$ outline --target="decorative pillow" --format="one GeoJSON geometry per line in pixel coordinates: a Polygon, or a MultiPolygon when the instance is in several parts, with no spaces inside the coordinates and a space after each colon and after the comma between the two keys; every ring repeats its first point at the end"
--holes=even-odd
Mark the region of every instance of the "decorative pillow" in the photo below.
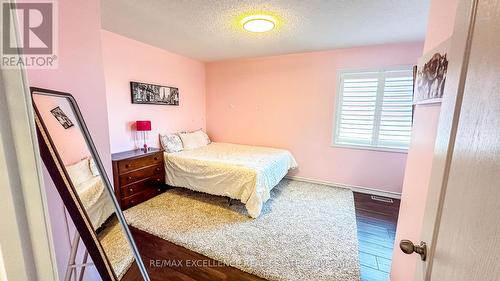
{"type": "Polygon", "coordinates": [[[185,150],[190,150],[198,148],[207,145],[207,138],[203,131],[199,130],[191,133],[180,133],[179,136],[182,141],[183,146],[185,150]]]}
{"type": "Polygon", "coordinates": [[[206,145],[210,144],[211,142],[211,141],[208,135],[201,129],[198,130],[193,132],[194,133],[200,134],[201,136],[205,141],[206,145]]]}
{"type": "Polygon", "coordinates": [[[76,186],[92,178],[94,176],[93,175],[90,169],[89,162],[89,160],[90,159],[86,158],[72,165],[66,166],[66,170],[74,186],[75,185],[76,186]]]}
{"type": "Polygon", "coordinates": [[[96,164],[93,158],[90,158],[89,161],[89,165],[91,172],[93,176],[99,176],[100,174],[96,164]]]}
{"type": "Polygon", "coordinates": [[[162,146],[164,150],[168,153],[178,152],[183,150],[183,144],[181,140],[178,135],[174,134],[170,134],[166,135],[160,135],[160,141],[162,146]]]}

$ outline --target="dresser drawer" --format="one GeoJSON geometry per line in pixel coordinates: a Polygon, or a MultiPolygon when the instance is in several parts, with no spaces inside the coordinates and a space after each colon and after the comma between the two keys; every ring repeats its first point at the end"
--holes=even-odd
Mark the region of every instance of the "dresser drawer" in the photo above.
{"type": "Polygon", "coordinates": [[[136,205],[150,199],[160,193],[156,188],[151,188],[142,191],[131,196],[123,198],[121,201],[121,206],[123,210],[136,205]]]}
{"type": "Polygon", "coordinates": [[[161,193],[165,188],[165,172],[163,158],[163,153],[162,149],[152,148],[146,152],[138,149],[134,150],[120,152],[112,154],[113,172],[114,193],[123,210],[132,207],[161,193]]]}
{"type": "Polygon", "coordinates": [[[143,167],[162,163],[163,161],[162,157],[162,153],[156,153],[156,154],[139,158],[133,159],[128,159],[120,161],[119,160],[118,166],[119,174],[123,174],[143,167]]]}
{"type": "Polygon", "coordinates": [[[120,186],[124,186],[127,185],[132,184],[141,180],[157,175],[163,175],[163,171],[164,167],[163,164],[162,164],[154,166],[148,167],[130,172],[119,176],[120,186]]]}
{"type": "Polygon", "coordinates": [[[162,185],[165,181],[165,179],[163,175],[160,175],[145,179],[133,184],[123,187],[120,188],[120,192],[121,198],[125,198],[149,189],[155,189],[159,192],[161,191],[162,185]]]}

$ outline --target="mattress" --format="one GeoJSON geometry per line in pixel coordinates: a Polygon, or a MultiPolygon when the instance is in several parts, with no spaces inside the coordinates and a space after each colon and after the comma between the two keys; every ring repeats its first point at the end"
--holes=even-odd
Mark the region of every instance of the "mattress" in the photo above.
{"type": "Polygon", "coordinates": [[[264,203],[269,199],[271,189],[278,184],[291,168],[297,168],[297,163],[289,151],[281,149],[214,142],[206,146],[196,149],[172,153],[164,153],[166,176],[166,184],[189,189],[239,200],[244,203],[250,217],[257,218],[260,214],[264,203]]]}
{"type": "Polygon", "coordinates": [[[108,193],[100,176],[95,176],[80,184],[75,187],[82,203],[92,224],[94,227],[94,229],[98,229],[115,211],[114,206],[108,193]]]}

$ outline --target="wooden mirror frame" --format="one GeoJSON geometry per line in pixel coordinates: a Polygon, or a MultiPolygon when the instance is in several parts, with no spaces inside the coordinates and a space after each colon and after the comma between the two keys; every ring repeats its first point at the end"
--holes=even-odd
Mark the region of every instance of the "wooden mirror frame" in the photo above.
{"type": "Polygon", "coordinates": [[[35,92],[49,96],[66,98],[74,112],[86,143],[98,169],[115,208],[116,215],[124,233],[126,235],[137,265],[141,274],[142,278],[146,281],[150,280],[136,245],[129,229],[122,211],[114,195],[113,189],[92,139],[76,101],[71,94],[57,91],[34,87],[30,87],[30,90],[35,116],[36,131],[42,159],[57,190],[72,220],[84,243],[95,266],[103,281],[119,281],[109,261],[99,240],[92,224],[78,196],[75,188],[67,173],[62,160],[52,140],[37,108],[33,97],[35,92]]]}

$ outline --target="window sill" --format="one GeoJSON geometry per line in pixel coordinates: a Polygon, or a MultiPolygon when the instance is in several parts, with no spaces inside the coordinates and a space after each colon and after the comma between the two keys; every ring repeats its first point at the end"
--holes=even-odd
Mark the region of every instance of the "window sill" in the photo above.
{"type": "Polygon", "coordinates": [[[364,146],[357,145],[337,144],[332,144],[329,146],[337,148],[343,148],[361,150],[365,150],[382,152],[397,153],[401,153],[406,154],[408,153],[408,149],[387,148],[382,147],[364,146]]]}

